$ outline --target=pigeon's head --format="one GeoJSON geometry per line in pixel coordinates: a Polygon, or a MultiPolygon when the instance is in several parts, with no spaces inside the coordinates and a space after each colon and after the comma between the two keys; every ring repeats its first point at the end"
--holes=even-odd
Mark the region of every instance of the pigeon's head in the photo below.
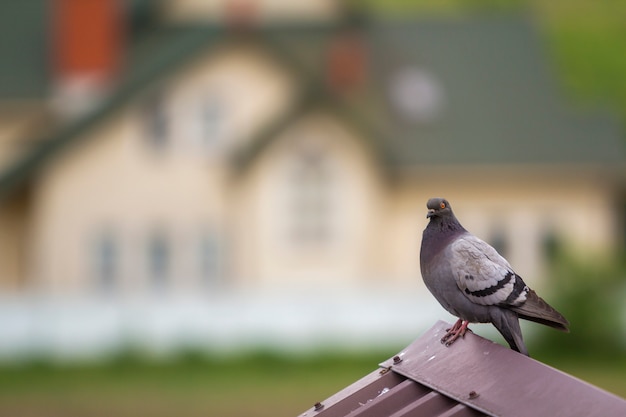
{"type": "Polygon", "coordinates": [[[448,217],[453,217],[452,209],[449,203],[446,199],[442,198],[430,198],[427,203],[428,212],[426,217],[429,218],[437,217],[441,218],[448,217]]]}

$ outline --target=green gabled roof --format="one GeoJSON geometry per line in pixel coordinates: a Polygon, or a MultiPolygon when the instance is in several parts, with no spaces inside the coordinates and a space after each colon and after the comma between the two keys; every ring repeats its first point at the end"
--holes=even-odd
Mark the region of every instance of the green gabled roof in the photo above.
{"type": "Polygon", "coordinates": [[[41,141],[40,145],[0,175],[0,194],[6,194],[36,173],[44,161],[84,137],[85,132],[140,92],[212,46],[232,37],[246,36],[246,40],[260,44],[301,82],[300,95],[290,110],[269,123],[235,157],[240,166],[245,166],[293,120],[312,106],[321,106],[355,127],[388,168],[437,164],[522,164],[545,163],[612,165],[621,165],[626,161],[621,126],[606,114],[576,114],[563,102],[531,23],[523,18],[464,19],[367,22],[361,28],[368,50],[371,77],[360,90],[351,95],[334,95],[325,84],[324,64],[327,48],[341,24],[284,25],[265,27],[247,33],[231,32],[219,27],[203,25],[154,30],[132,45],[128,61],[128,69],[116,90],[96,109],[41,141]],[[433,75],[442,92],[443,104],[437,117],[430,121],[408,120],[399,116],[390,103],[389,86],[398,72],[409,67],[433,75]]]}

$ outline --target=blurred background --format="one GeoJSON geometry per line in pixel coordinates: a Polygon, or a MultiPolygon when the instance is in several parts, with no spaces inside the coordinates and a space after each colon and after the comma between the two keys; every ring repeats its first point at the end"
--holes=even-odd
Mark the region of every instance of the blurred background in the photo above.
{"type": "MultiPolygon", "coordinates": [[[[454,321],[425,289],[419,274],[419,251],[428,197],[448,197],[463,225],[498,249],[524,279],[572,322],[570,335],[528,324],[523,328],[533,357],[626,397],[626,164],[624,125],[626,111],[626,2],[503,0],[448,1],[220,0],[32,0],[0,4],[0,414],[29,416],[182,415],[295,415],[373,370],[439,320],[454,321]]],[[[489,325],[474,325],[475,332],[503,341],[489,325]]]]}

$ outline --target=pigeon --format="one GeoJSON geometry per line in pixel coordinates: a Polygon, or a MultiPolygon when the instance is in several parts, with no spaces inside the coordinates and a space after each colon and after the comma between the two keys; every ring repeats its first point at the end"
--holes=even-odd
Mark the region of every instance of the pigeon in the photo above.
{"type": "Polygon", "coordinates": [[[458,319],[440,341],[448,347],[467,332],[469,323],[492,323],[514,351],[530,356],[524,343],[518,319],[520,318],[546,325],[565,332],[569,332],[569,321],[528,287],[507,261],[490,245],[468,232],[457,220],[448,201],[443,198],[431,198],[427,203],[427,217],[429,222],[423,233],[420,255],[420,268],[425,285],[443,307],[458,319]]]}

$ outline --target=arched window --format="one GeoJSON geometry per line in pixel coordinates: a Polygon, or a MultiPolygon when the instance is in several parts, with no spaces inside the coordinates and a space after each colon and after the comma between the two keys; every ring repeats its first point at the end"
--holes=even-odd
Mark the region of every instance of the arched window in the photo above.
{"type": "Polygon", "coordinates": [[[297,244],[326,243],[332,236],[331,224],[332,196],[331,190],[333,174],[328,156],[322,148],[307,146],[298,150],[290,174],[290,193],[289,197],[290,209],[290,234],[293,242],[297,244]]]}
{"type": "Polygon", "coordinates": [[[224,128],[225,114],[224,101],[222,97],[216,93],[212,93],[203,98],[199,104],[197,117],[199,142],[202,147],[207,150],[214,150],[220,143],[224,134],[224,128]]]}

